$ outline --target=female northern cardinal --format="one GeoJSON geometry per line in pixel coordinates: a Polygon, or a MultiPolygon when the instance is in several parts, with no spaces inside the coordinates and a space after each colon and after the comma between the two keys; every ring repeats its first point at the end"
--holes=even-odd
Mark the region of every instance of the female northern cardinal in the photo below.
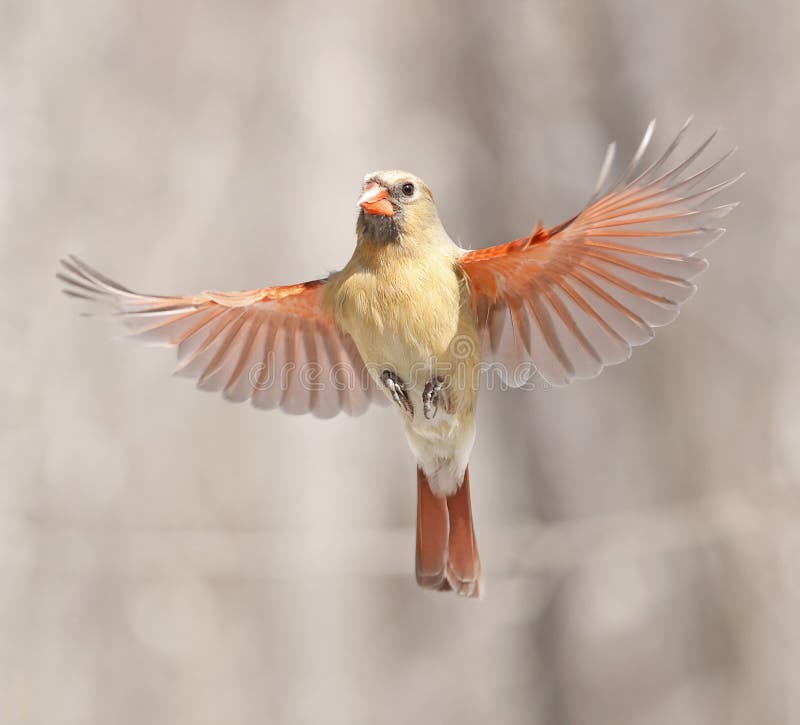
{"type": "Polygon", "coordinates": [[[66,272],[59,274],[72,296],[109,302],[133,330],[133,338],[152,344],[178,346],[179,373],[196,377],[200,388],[220,391],[232,401],[252,400],[254,406],[329,417],[341,411],[356,416],[372,402],[394,401],[402,416],[409,444],[417,460],[418,488],[416,574],[420,586],[475,597],[480,593],[480,564],[472,522],[467,464],[474,440],[479,371],[489,364],[512,386],[522,386],[535,372],[554,386],[597,375],[603,367],[628,359],[632,347],[652,339],[653,328],[669,323],[696,287],[689,281],[708,266],[695,253],[722,234],[715,222],[736,205],[706,207],[705,203],[740,177],[708,187],[705,180],[726,156],[691,176],[686,171],[712,140],[713,135],[682,163],[666,166],[688,124],[660,158],[641,172],[637,170],[654,128],[651,123],[634,158],[618,180],[602,193],[615,150],[610,147],[593,197],[583,211],[552,230],[538,225],[532,235],[479,251],[466,251],[453,242],[441,224],[430,189],[416,176],[398,170],[367,174],[359,204],[356,248],[347,266],[324,279],[293,285],[230,293],[206,292],[191,297],[142,295],[120,286],[73,257],[62,262],[66,272]]]}

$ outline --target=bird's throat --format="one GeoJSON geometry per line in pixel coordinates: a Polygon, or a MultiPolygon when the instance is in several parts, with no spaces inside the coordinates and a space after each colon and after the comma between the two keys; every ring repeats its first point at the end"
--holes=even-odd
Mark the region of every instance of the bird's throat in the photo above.
{"type": "Polygon", "coordinates": [[[359,240],[379,245],[386,245],[399,242],[401,236],[400,225],[398,215],[393,216],[375,215],[367,214],[362,210],[359,216],[357,224],[357,232],[359,240]]]}

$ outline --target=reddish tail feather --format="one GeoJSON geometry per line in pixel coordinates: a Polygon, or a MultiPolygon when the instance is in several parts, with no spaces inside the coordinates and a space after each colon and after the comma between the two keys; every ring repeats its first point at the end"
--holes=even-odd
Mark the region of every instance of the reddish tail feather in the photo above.
{"type": "Polygon", "coordinates": [[[469,473],[467,468],[462,483],[455,494],[447,497],[438,497],[433,493],[422,469],[417,467],[418,495],[416,551],[416,575],[418,584],[422,587],[442,591],[453,590],[464,596],[479,597],[481,566],[475,538],[471,509],[469,485],[469,473]]]}

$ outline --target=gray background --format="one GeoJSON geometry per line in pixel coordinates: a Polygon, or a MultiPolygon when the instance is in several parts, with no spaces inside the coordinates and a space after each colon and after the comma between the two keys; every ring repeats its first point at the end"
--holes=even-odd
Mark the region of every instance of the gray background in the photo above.
{"type": "Polygon", "coordinates": [[[0,545],[0,723],[7,724],[383,723],[800,724],[800,696],[789,687],[800,669],[798,496],[800,405],[797,267],[800,171],[798,2],[425,2],[313,3],[0,0],[0,545]],[[80,318],[53,278],[57,258],[71,251],[138,290],[177,293],[255,287],[315,278],[344,263],[352,250],[355,201],[363,173],[379,167],[407,167],[431,184],[450,234],[472,247],[503,241],[569,217],[588,198],[607,142],[615,138],[630,155],[650,117],[658,117],[657,146],[663,147],[691,112],[694,141],[719,124],[718,151],[741,145],[726,171],[749,173],[728,197],[744,202],[728,219],[729,233],[709,251],[712,265],[679,320],[625,364],[563,390],[522,394],[494,392],[483,396],[472,471],[476,525],[488,585],[482,603],[418,591],[413,581],[414,467],[396,416],[385,410],[324,422],[235,406],[171,377],[173,353],[108,342],[112,324],[80,318]]]}

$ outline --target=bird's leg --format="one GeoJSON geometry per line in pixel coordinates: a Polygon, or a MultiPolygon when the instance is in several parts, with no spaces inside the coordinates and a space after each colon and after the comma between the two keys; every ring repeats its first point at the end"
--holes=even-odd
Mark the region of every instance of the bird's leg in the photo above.
{"type": "Polygon", "coordinates": [[[438,411],[440,400],[447,409],[446,392],[444,389],[445,381],[442,376],[436,376],[428,381],[424,388],[422,396],[424,417],[428,420],[433,419],[438,411]]]}
{"type": "Polygon", "coordinates": [[[405,385],[396,374],[389,370],[384,370],[382,374],[382,382],[389,391],[393,399],[400,407],[404,411],[413,416],[413,408],[411,402],[405,389],[405,385]]]}

